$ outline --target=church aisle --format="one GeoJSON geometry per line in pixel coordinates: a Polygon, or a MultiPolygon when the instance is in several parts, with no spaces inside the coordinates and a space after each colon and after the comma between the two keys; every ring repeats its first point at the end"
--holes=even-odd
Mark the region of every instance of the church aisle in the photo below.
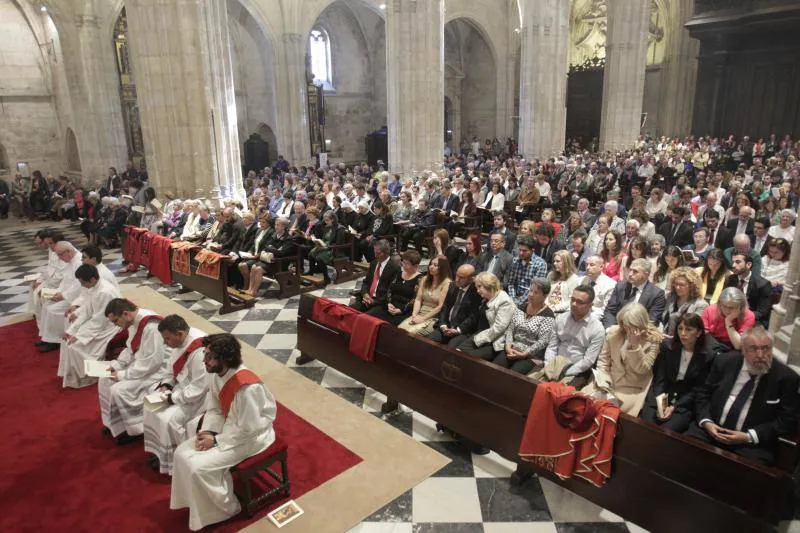
{"type": "MultiPolygon", "coordinates": [[[[449,458],[453,461],[435,474],[381,509],[352,529],[352,533],[639,533],[642,529],[544,479],[535,478],[520,488],[511,487],[509,481],[514,465],[493,453],[482,457],[467,452],[443,434],[436,432],[433,421],[404,407],[398,412],[386,416],[379,413],[384,395],[318,362],[298,367],[295,362],[300,353],[295,350],[298,297],[285,300],[264,299],[258,302],[254,308],[224,315],[218,315],[219,304],[208,300],[196,293],[178,294],[176,288],[163,286],[154,278],[148,279],[144,270],[134,274],[122,274],[119,281],[122,291],[146,285],[248,343],[270,357],[449,458]]],[[[28,287],[21,278],[46,262],[46,255],[34,247],[31,236],[39,226],[9,231],[0,236],[0,317],[25,311],[28,287]]],[[[345,303],[355,281],[320,291],[323,296],[345,303]]],[[[53,224],[66,232],[68,238],[80,248],[85,241],[75,225],[53,224]]],[[[121,267],[121,252],[104,250],[104,264],[117,273],[121,267]]]]}

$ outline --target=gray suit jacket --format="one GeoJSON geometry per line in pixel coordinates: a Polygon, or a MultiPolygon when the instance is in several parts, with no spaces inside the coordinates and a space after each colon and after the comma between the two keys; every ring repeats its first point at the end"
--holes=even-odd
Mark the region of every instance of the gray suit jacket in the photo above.
{"type": "Polygon", "coordinates": [[[482,257],[482,263],[484,266],[485,271],[493,273],[502,282],[503,279],[506,272],[510,267],[513,261],[513,257],[511,253],[504,249],[497,254],[498,258],[494,265],[493,269],[489,271],[489,265],[493,258],[493,254],[489,251],[485,252],[482,257]]]}

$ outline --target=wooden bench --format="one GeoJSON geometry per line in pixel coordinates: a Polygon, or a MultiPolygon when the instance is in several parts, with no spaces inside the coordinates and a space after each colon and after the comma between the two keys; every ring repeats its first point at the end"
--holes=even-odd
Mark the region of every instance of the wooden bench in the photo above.
{"type": "Polygon", "coordinates": [[[252,517],[257,509],[275,496],[282,495],[288,498],[290,494],[290,483],[288,473],[287,456],[288,446],[280,437],[276,437],[274,443],[258,454],[246,459],[230,469],[232,474],[240,487],[238,491],[234,489],[248,517],[252,517]],[[280,463],[280,474],[270,468],[276,463],[280,463]],[[256,494],[253,489],[257,483],[261,490],[261,494],[256,494]],[[273,486],[276,481],[277,485],[273,486]]]}
{"type": "Polygon", "coordinates": [[[613,460],[613,475],[603,488],[597,488],[579,479],[562,479],[519,460],[518,451],[527,416],[536,388],[536,383],[524,376],[391,327],[382,327],[377,343],[374,362],[369,363],[349,354],[347,334],[320,325],[310,320],[315,297],[303,295],[298,310],[298,348],[302,354],[316,358],[366,385],[372,387],[471,440],[489,448],[519,465],[511,481],[519,484],[536,473],[629,520],[656,533],[727,531],[768,532],[781,519],[794,492],[794,482],[788,470],[762,467],[736,455],[624,414],[620,416],[613,460]]]}
{"type": "Polygon", "coordinates": [[[195,291],[222,304],[219,313],[225,314],[254,306],[256,299],[228,287],[228,267],[233,264],[233,259],[223,256],[221,260],[219,279],[215,279],[197,274],[197,266],[196,255],[199,250],[191,250],[190,255],[190,276],[173,270],[172,275],[173,282],[181,284],[182,288],[179,293],[195,291]]]}

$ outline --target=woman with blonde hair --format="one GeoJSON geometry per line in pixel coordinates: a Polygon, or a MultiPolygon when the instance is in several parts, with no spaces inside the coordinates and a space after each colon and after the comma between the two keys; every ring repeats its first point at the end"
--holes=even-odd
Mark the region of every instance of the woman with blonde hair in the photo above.
{"type": "Polygon", "coordinates": [[[460,343],[457,349],[489,361],[501,354],[504,350],[506,332],[516,311],[516,306],[510,296],[503,290],[500,280],[493,274],[489,272],[482,272],[475,279],[475,285],[478,293],[483,300],[478,326],[478,333],[460,343]]]}
{"type": "Polygon", "coordinates": [[[430,261],[427,274],[421,283],[416,295],[411,316],[403,321],[398,327],[410,333],[422,336],[426,336],[433,332],[435,322],[444,304],[452,276],[447,258],[443,256],[438,256],[430,261]]]}
{"type": "Polygon", "coordinates": [[[636,416],[641,409],[652,378],[652,371],[663,337],[662,333],[651,323],[647,309],[642,304],[632,303],[623,307],[617,314],[617,324],[609,329],[605,342],[597,361],[597,372],[594,383],[590,386],[616,399],[624,412],[636,416]]]}
{"type": "Polygon", "coordinates": [[[536,224],[532,220],[526,219],[521,222],[518,229],[517,237],[513,248],[511,252],[513,257],[515,258],[519,256],[518,252],[519,238],[524,235],[528,235],[532,238],[535,238],[535,234],[536,224]]]}
{"type": "Polygon", "coordinates": [[[551,283],[551,289],[546,300],[546,305],[555,313],[562,313],[570,310],[570,301],[574,288],[578,286],[582,279],[577,272],[572,254],[566,250],[560,250],[554,253],[553,260],[553,269],[548,276],[548,279],[551,283]]]}
{"type": "Polygon", "coordinates": [[[701,315],[708,305],[702,294],[703,281],[700,275],[695,269],[685,266],[681,266],[672,271],[669,276],[666,307],[661,319],[665,335],[671,338],[675,336],[678,323],[681,316],[690,313],[701,315]]]}

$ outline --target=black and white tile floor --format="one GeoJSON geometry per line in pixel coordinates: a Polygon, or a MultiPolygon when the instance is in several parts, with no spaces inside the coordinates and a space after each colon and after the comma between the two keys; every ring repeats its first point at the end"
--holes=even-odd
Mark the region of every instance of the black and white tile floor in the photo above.
{"type": "MultiPolygon", "coordinates": [[[[122,290],[146,285],[166,295],[271,357],[412,437],[452,459],[451,463],[353,528],[350,533],[635,533],[645,530],[544,479],[534,478],[519,488],[510,486],[509,479],[515,465],[493,453],[483,456],[473,455],[436,430],[432,420],[406,408],[389,415],[381,415],[380,407],[385,399],[384,395],[319,362],[296,367],[296,313],[298,298],[283,300],[264,299],[251,309],[224,315],[218,315],[219,304],[194,293],[177,294],[177,288],[164,286],[140,273],[119,275],[122,290]]],[[[27,285],[23,281],[24,275],[46,264],[46,254],[33,246],[34,225],[0,232],[0,316],[27,311],[27,285]]],[[[322,290],[324,296],[345,303],[356,281],[322,290]]],[[[75,225],[57,224],[79,248],[85,241],[75,225]]],[[[105,251],[104,262],[115,272],[122,268],[120,251],[105,251]]]]}

